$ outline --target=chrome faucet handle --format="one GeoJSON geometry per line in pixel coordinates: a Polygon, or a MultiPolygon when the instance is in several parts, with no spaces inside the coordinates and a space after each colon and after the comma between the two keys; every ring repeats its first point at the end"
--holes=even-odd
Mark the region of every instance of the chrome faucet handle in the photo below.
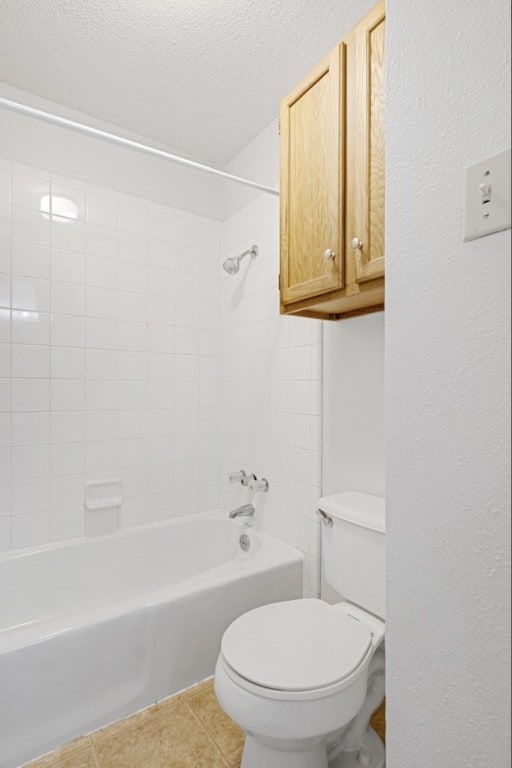
{"type": "Polygon", "coordinates": [[[252,485],[257,479],[255,475],[251,473],[252,474],[246,475],[245,475],[241,482],[244,487],[248,487],[252,488],[252,485]]]}
{"type": "Polygon", "coordinates": [[[245,480],[247,476],[244,470],[240,470],[235,472],[231,472],[229,475],[229,482],[232,484],[240,483],[242,484],[246,484],[245,480]]]}
{"type": "Polygon", "coordinates": [[[254,492],[262,492],[269,493],[269,483],[266,478],[262,478],[258,481],[255,477],[254,479],[249,485],[250,489],[254,492]]]}

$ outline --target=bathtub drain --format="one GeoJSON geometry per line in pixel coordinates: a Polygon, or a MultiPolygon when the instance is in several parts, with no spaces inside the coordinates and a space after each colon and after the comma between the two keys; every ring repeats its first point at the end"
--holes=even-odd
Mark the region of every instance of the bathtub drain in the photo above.
{"type": "Polygon", "coordinates": [[[242,534],[239,541],[241,549],[245,552],[249,551],[250,547],[250,539],[248,535],[246,534],[242,534]]]}

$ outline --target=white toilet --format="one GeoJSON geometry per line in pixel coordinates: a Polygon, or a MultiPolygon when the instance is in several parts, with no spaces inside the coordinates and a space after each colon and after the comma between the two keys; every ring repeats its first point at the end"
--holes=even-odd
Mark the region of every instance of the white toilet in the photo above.
{"type": "Polygon", "coordinates": [[[331,606],[322,600],[306,599],[267,605],[248,612],[233,622],[224,634],[215,674],[215,688],[218,700],[225,711],[247,733],[241,768],[383,768],[385,760],[383,743],[369,726],[369,718],[384,698],[384,654],[383,650],[385,606],[385,508],[383,498],[354,492],[345,492],[320,499],[319,508],[324,524],[322,528],[322,553],[325,583],[344,600],[331,606]]]}

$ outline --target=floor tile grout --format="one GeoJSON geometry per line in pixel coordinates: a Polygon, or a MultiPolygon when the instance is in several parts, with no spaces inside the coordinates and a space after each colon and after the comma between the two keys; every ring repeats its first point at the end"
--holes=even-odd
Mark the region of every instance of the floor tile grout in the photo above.
{"type": "Polygon", "coordinates": [[[91,750],[96,764],[96,768],[102,768],[102,766],[99,758],[96,751],[94,743],[91,738],[91,750]]]}
{"type": "Polygon", "coordinates": [[[188,701],[184,700],[184,703],[187,708],[195,721],[197,722],[209,742],[212,743],[220,755],[227,768],[229,768],[227,759],[225,755],[220,748],[216,742],[215,742],[205,726],[200,720],[191,707],[189,706],[188,701]]]}
{"type": "Polygon", "coordinates": [[[232,751],[228,755],[222,748],[221,744],[218,743],[216,736],[216,732],[208,726],[209,725],[201,720],[191,704],[191,702],[204,696],[211,692],[213,692],[216,704],[220,712],[222,709],[218,703],[214,689],[213,678],[201,684],[203,686],[195,695],[192,691],[187,698],[187,703],[195,718],[206,732],[209,738],[216,746],[219,752],[223,758],[228,768],[233,768],[233,757],[235,753],[232,751]]]}
{"type": "MultiPolygon", "coordinates": [[[[202,754],[211,754],[212,761],[219,762],[226,768],[239,768],[243,737],[241,729],[226,716],[216,698],[212,678],[167,698],[133,714],[84,736],[25,766],[29,768],[75,768],[79,766],[94,764],[95,768],[113,768],[112,756],[108,754],[108,741],[119,739],[122,746],[130,748],[131,737],[144,735],[145,730],[161,733],[167,732],[168,726],[172,732],[173,713],[186,724],[190,724],[190,728],[184,726],[182,733],[189,732],[188,743],[192,750],[199,749],[202,754]],[[107,747],[107,752],[101,757],[101,749],[107,747]]],[[[385,737],[385,710],[383,705],[371,721],[381,737],[385,737]]],[[[163,746],[158,747],[158,739],[148,740],[151,751],[156,748],[156,758],[164,758],[163,746]]],[[[125,755],[131,768],[153,768],[145,763],[134,763],[130,758],[136,756],[130,752],[125,755]]],[[[181,735],[171,742],[178,748],[181,743],[181,735]]],[[[171,764],[177,766],[171,753],[171,764]]]]}

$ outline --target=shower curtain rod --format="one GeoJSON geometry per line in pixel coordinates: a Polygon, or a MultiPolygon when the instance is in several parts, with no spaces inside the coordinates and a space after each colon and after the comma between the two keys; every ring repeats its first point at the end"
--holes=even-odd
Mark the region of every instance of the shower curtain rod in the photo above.
{"type": "Polygon", "coordinates": [[[241,184],[279,197],[279,191],[261,184],[182,157],[105,131],[22,104],[0,97],[0,106],[10,111],[22,114],[87,135],[91,136],[153,156],[163,159],[241,184]]]}

